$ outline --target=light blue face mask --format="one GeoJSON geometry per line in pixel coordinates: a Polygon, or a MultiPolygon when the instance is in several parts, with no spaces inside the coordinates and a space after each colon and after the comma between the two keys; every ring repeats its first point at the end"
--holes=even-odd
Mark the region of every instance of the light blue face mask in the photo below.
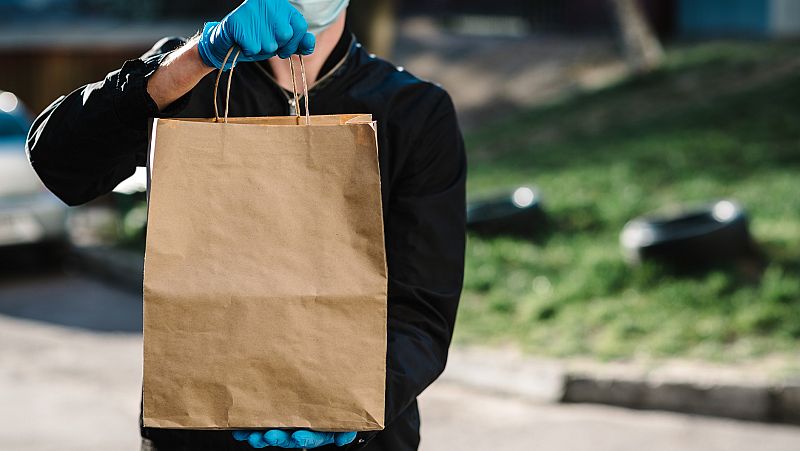
{"type": "Polygon", "coordinates": [[[338,17],[341,12],[348,6],[349,0],[289,0],[289,3],[299,11],[304,17],[308,24],[308,31],[316,35],[331,25],[338,17]]]}

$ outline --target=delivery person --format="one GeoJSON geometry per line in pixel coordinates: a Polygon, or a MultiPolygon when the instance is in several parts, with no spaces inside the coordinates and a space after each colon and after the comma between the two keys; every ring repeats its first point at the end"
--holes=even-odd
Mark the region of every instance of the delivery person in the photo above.
{"type": "Polygon", "coordinates": [[[305,55],[311,109],[314,114],[371,113],[378,123],[379,156],[388,275],[388,321],[385,431],[337,434],[304,430],[230,431],[177,430],[142,428],[143,450],[239,450],[268,447],[333,449],[414,450],[418,448],[420,422],[416,398],[444,369],[462,284],[465,235],[465,151],[453,106],[446,91],[368,53],[348,30],[345,21],[346,0],[246,0],[220,22],[207,24],[199,35],[191,39],[165,38],[140,59],[128,61],[101,81],[87,85],[55,101],[34,122],[26,142],[31,164],[47,187],[69,205],[80,205],[108,192],[146,162],[149,117],[213,117],[213,70],[221,67],[226,52],[235,45],[243,51],[236,65],[230,103],[231,116],[269,116],[294,114],[296,106],[291,91],[292,80],[286,58],[296,53],[305,55]]]}

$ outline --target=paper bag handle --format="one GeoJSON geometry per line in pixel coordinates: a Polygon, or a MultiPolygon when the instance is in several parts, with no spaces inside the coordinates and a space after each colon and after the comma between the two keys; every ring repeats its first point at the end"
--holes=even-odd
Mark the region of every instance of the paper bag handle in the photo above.
{"type": "MultiPolygon", "coordinates": [[[[305,105],[305,121],[306,125],[310,125],[310,118],[307,79],[302,55],[298,55],[301,71],[301,76],[303,88],[303,94],[305,105]]],[[[242,50],[238,48],[234,55],[227,82],[225,103],[224,122],[228,122],[229,105],[232,76],[236,62],[242,50]]],[[[295,68],[293,58],[289,57],[290,70],[291,74],[293,91],[295,102],[295,110],[297,118],[301,117],[299,106],[299,94],[297,88],[295,77],[295,68]]],[[[215,123],[220,121],[217,99],[218,99],[218,89],[223,70],[219,69],[217,74],[214,86],[214,101],[215,123]]],[[[222,66],[224,68],[235,47],[231,47],[227,53],[223,61],[222,66]]]]}

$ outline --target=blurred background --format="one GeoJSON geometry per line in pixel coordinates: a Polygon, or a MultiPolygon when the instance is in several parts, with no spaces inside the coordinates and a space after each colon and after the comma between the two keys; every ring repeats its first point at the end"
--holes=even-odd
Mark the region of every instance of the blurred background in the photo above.
{"type": "MultiPolygon", "coordinates": [[[[368,49],[423,78],[442,84],[453,97],[464,131],[469,159],[467,267],[451,362],[443,378],[422,396],[423,450],[484,448],[590,450],[798,450],[800,445],[800,192],[800,0],[351,0],[349,24],[368,49]]],[[[97,79],[147,50],[162,36],[193,36],[205,20],[219,20],[236,3],[207,0],[0,0],[0,391],[0,450],[138,449],[137,426],[141,373],[141,280],[146,221],[143,172],[124,182],[112,193],[82,207],[68,209],[42,188],[25,158],[24,141],[31,119],[58,97],[97,79]]]]}

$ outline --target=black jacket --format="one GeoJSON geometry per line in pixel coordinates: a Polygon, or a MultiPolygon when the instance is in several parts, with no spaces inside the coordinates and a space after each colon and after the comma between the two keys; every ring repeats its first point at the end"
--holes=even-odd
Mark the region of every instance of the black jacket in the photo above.
{"type": "MultiPolygon", "coordinates": [[[[311,114],[372,113],[378,125],[379,153],[388,273],[388,338],[385,430],[378,433],[361,433],[351,447],[372,450],[408,450],[417,449],[419,421],[415,398],[443,372],[462,286],[465,233],[465,191],[466,163],[463,143],[452,103],[446,91],[366,52],[347,31],[323,68],[321,80],[309,92],[311,114]]],[[[191,92],[160,113],[145,89],[147,80],[167,53],[181,45],[183,39],[164,39],[142,58],[125,62],[121,69],[111,73],[102,81],[89,84],[54,102],[35,120],[26,142],[31,164],[47,187],[69,205],[79,205],[108,192],[145,163],[148,117],[213,117],[213,73],[203,79],[191,92]]],[[[272,116],[290,114],[290,94],[276,84],[265,63],[239,63],[234,71],[230,105],[230,116],[272,116]]],[[[232,440],[228,431],[178,431],[143,428],[142,435],[152,439],[157,449],[252,449],[232,440]]]]}

